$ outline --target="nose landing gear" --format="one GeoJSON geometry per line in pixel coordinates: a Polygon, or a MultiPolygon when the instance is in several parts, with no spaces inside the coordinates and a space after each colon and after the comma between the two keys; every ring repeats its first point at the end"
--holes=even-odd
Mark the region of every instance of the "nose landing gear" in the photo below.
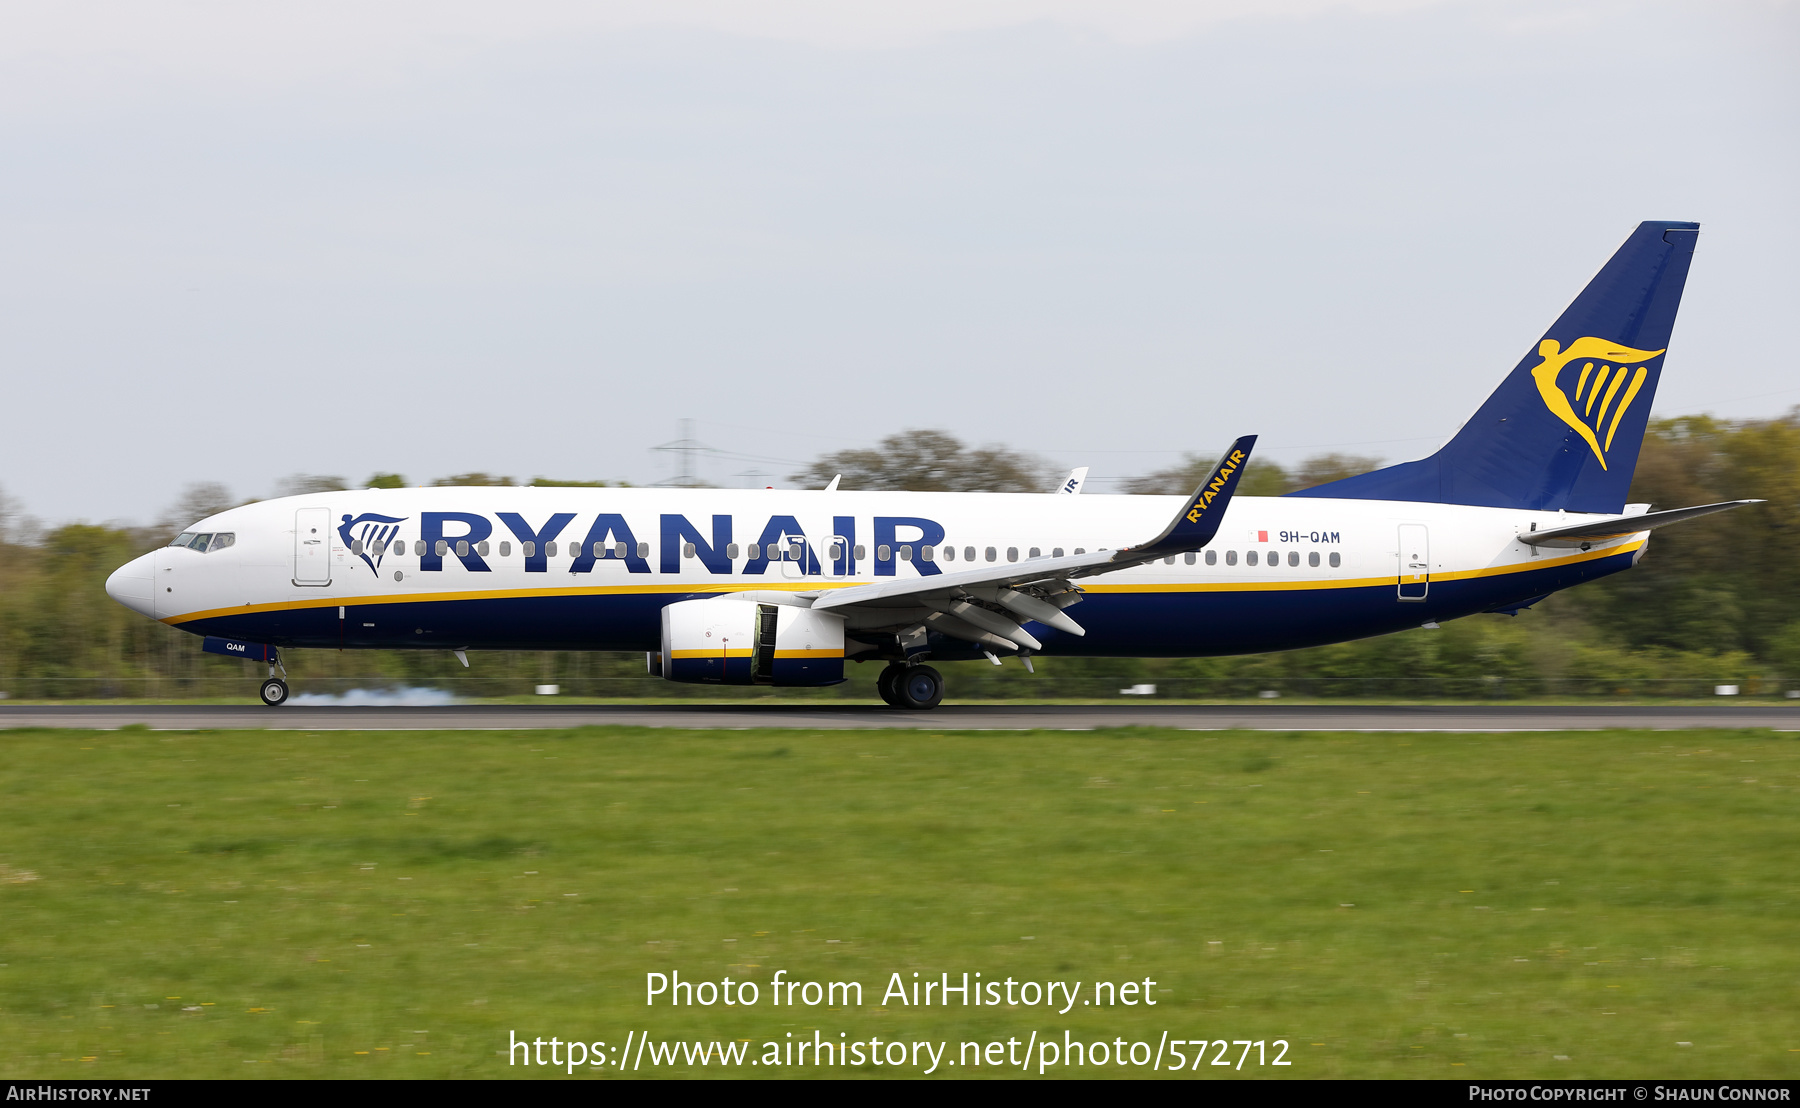
{"type": "Polygon", "coordinates": [[[289,688],[284,679],[285,669],[280,660],[280,652],[276,651],[270,660],[268,676],[260,687],[259,692],[263,703],[270,707],[277,707],[285,703],[289,695],[289,688]],[[277,676],[277,669],[281,670],[282,676],[277,676]]]}

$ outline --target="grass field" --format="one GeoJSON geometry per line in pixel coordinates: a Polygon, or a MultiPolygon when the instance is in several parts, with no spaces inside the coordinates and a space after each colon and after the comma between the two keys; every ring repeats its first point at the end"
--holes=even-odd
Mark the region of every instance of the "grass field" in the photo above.
{"type": "MultiPolygon", "coordinates": [[[[1800,795],[1800,740],[1767,733],[1404,734],[721,732],[585,729],[566,732],[200,733],[16,731],[0,734],[0,1069],[5,1077],[523,1076],[505,1057],[509,1033],[623,1045],[627,1036],[787,1043],[787,1036],[951,1042],[1039,1038],[1288,1040],[1291,1066],[1243,1075],[1477,1077],[1792,1077],[1800,1074],[1795,796],[1800,795]],[[891,974],[1045,981],[1153,981],[1154,1007],[903,1007],[879,1002],[891,974]],[[676,970],[686,979],[759,981],[757,1006],[645,1007],[645,974],[676,970]],[[863,1005],[772,1007],[774,971],[792,980],[860,981],[863,1005]]],[[[788,1076],[844,1071],[712,1067],[640,1072],[788,1076]]],[[[1144,1067],[1050,1071],[1143,1077],[1144,1067]]],[[[1020,1071],[941,1067],[950,1077],[1020,1071]]]]}

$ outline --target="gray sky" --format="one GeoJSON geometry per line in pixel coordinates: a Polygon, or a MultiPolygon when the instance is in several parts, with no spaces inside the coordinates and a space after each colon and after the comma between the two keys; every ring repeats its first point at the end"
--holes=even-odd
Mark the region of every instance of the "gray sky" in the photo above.
{"type": "Polygon", "coordinates": [[[1791,2],[1169,3],[1093,0],[932,3],[117,3],[13,3],[0,9],[0,348],[5,410],[0,485],[45,519],[152,519],[190,480],[222,480],[241,496],[268,496],[282,474],[400,472],[417,482],[460,471],[657,481],[671,472],[652,448],[693,417],[699,439],[740,457],[709,462],[707,477],[740,485],[906,427],[938,427],[1094,468],[1092,490],[1253,431],[1277,461],[1335,449],[1401,459],[1426,454],[1458,426],[1641,218],[1701,220],[1703,235],[1655,410],[1773,416],[1800,401],[1791,335],[1800,289],[1800,7],[1791,2]]]}

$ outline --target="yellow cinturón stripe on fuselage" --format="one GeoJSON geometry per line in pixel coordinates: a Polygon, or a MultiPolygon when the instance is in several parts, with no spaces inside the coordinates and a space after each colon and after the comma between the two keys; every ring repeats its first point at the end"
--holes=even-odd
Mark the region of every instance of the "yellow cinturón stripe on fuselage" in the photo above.
{"type": "MultiPolygon", "coordinates": [[[[722,649],[676,650],[671,652],[671,656],[676,660],[698,658],[747,658],[752,656],[752,650],[748,648],[741,649],[722,649]]],[[[845,653],[841,650],[818,649],[814,650],[796,649],[792,650],[776,650],[773,656],[777,659],[810,658],[843,658],[845,653]]]]}
{"type": "MultiPolygon", "coordinates": [[[[1381,577],[1350,579],[1338,581],[1286,581],[1272,580],[1245,583],[1145,584],[1124,583],[1082,585],[1084,591],[1096,593],[1275,591],[1296,591],[1388,586],[1396,584],[1397,575],[1386,575],[1381,577]]],[[[1473,570],[1430,572],[1429,579],[1432,583],[1493,577],[1593,560],[1640,549],[1645,543],[1641,541],[1562,557],[1498,567],[1486,567],[1473,570]]]]}
{"type": "MultiPolygon", "coordinates": [[[[332,597],[221,608],[162,618],[161,622],[171,626],[202,619],[318,608],[600,595],[661,594],[667,595],[720,594],[760,591],[814,592],[854,587],[871,582],[861,580],[844,581],[752,582],[563,587],[377,596],[332,597]]],[[[1265,580],[1240,582],[1172,583],[1083,583],[1081,588],[1090,593],[1159,593],[1337,590],[1395,585],[1395,574],[1377,577],[1342,579],[1265,580]]],[[[1429,579],[1439,582],[1502,576],[1598,559],[1641,549],[1644,539],[1631,543],[1559,557],[1470,570],[1433,572],[1429,579]]]]}

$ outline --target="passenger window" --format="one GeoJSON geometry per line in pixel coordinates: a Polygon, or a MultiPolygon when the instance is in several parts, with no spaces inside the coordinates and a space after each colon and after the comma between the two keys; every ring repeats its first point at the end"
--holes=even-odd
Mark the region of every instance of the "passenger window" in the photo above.
{"type": "Polygon", "coordinates": [[[881,545],[877,547],[877,560],[882,561],[886,561],[890,559],[891,555],[891,548],[886,545],[881,545]]]}
{"type": "Polygon", "coordinates": [[[1251,566],[1256,566],[1259,562],[1259,553],[1255,550],[1251,550],[1246,553],[1245,560],[1246,565],[1251,566]]]}
{"type": "Polygon", "coordinates": [[[899,547],[899,560],[911,562],[914,549],[909,545],[903,545],[899,547]]]}
{"type": "Polygon", "coordinates": [[[1320,565],[1320,558],[1318,552],[1314,551],[1308,553],[1308,563],[1309,567],[1316,568],[1320,565]]]}
{"type": "Polygon", "coordinates": [[[447,555],[449,552],[449,546],[447,540],[440,539],[436,541],[435,548],[436,555],[440,557],[447,555]]]}
{"type": "Polygon", "coordinates": [[[1175,556],[1171,555],[1164,558],[1164,564],[1171,565],[1175,564],[1175,556]]]}
{"type": "Polygon", "coordinates": [[[485,541],[481,541],[476,546],[476,551],[478,555],[485,558],[489,555],[490,548],[489,543],[485,541]]]}
{"type": "Polygon", "coordinates": [[[1073,553],[1076,555],[1081,555],[1086,553],[1086,548],[1076,547],[1073,553]]]}
{"type": "Polygon", "coordinates": [[[1287,556],[1287,562],[1290,567],[1297,567],[1299,564],[1299,555],[1297,551],[1290,551],[1287,556]]]}
{"type": "Polygon", "coordinates": [[[536,557],[536,543],[533,541],[525,541],[521,543],[521,551],[523,555],[528,558],[536,557]]]}
{"type": "Polygon", "coordinates": [[[1018,559],[1018,548],[1014,547],[1009,547],[1007,550],[1007,560],[1010,562],[1016,562],[1018,559]]]}
{"type": "Polygon", "coordinates": [[[726,552],[728,559],[735,560],[740,554],[740,548],[738,544],[734,543],[727,544],[726,552]]]}
{"type": "Polygon", "coordinates": [[[214,535],[213,540],[209,547],[209,552],[224,549],[235,545],[235,533],[219,533],[214,535]]]}
{"type": "Polygon", "coordinates": [[[1041,548],[1035,547],[1031,547],[1028,552],[1028,558],[1036,558],[1041,557],[1041,548]]]}
{"type": "Polygon", "coordinates": [[[943,550],[943,559],[946,561],[955,561],[956,557],[956,548],[951,545],[946,545],[943,550]]]}
{"type": "Polygon", "coordinates": [[[975,562],[977,555],[976,548],[972,546],[968,546],[964,548],[964,560],[971,562],[975,562]]]}
{"type": "Polygon", "coordinates": [[[499,545],[499,556],[503,558],[510,557],[511,553],[511,545],[509,541],[502,540],[499,545]]]}
{"type": "Polygon", "coordinates": [[[1052,551],[1052,557],[1057,558],[1065,557],[1064,548],[1056,547],[1052,551]]]}
{"type": "MultiPolygon", "coordinates": [[[[553,540],[544,543],[544,552],[546,557],[556,557],[558,554],[558,543],[553,540]]],[[[575,544],[571,541],[570,546],[572,554],[576,548],[575,544]]]]}
{"type": "Polygon", "coordinates": [[[1329,565],[1333,568],[1338,568],[1341,564],[1341,558],[1339,553],[1334,551],[1329,554],[1329,565]]]}
{"type": "Polygon", "coordinates": [[[465,540],[458,540],[456,544],[456,553],[459,558],[467,557],[469,553],[469,543],[465,540]]]}
{"type": "Polygon", "coordinates": [[[647,559],[650,554],[650,546],[647,542],[639,541],[637,554],[640,559],[647,559]]]}
{"type": "Polygon", "coordinates": [[[1237,552],[1233,550],[1226,551],[1225,559],[1228,566],[1236,565],[1238,560],[1237,552]]]}
{"type": "Polygon", "coordinates": [[[1216,550],[1207,550],[1205,553],[1205,563],[1210,566],[1216,565],[1218,557],[1216,550]]]}
{"type": "Polygon", "coordinates": [[[862,560],[866,558],[866,546],[862,544],[857,544],[854,549],[854,556],[856,560],[862,560]]]}
{"type": "Polygon", "coordinates": [[[414,556],[424,556],[426,552],[426,547],[423,540],[414,540],[414,556]]]}
{"type": "Polygon", "coordinates": [[[359,539],[353,539],[350,545],[351,554],[358,556],[362,554],[364,550],[363,540],[359,539]]]}
{"type": "Polygon", "coordinates": [[[934,560],[935,554],[934,547],[927,545],[920,548],[920,557],[923,561],[930,562],[934,560]]]}
{"type": "Polygon", "coordinates": [[[696,557],[696,547],[693,542],[683,543],[682,552],[684,557],[688,559],[692,559],[696,557]]]}
{"type": "Polygon", "coordinates": [[[988,547],[985,551],[985,558],[989,563],[996,561],[997,557],[997,552],[995,547],[988,547]]]}
{"type": "Polygon", "coordinates": [[[1193,565],[1196,563],[1197,557],[1196,553],[1192,551],[1189,551],[1184,554],[1184,561],[1186,565],[1193,565]]]}

